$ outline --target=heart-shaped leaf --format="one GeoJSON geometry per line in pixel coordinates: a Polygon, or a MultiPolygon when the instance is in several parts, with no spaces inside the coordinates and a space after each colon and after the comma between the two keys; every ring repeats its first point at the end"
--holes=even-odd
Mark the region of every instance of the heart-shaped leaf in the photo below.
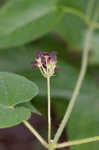
{"type": "Polygon", "coordinates": [[[21,123],[23,120],[28,120],[29,119],[31,115],[31,111],[23,107],[19,107],[13,108],[8,107],[0,106],[0,128],[6,128],[14,126],[21,123]]]}
{"type": "Polygon", "coordinates": [[[17,106],[21,106],[26,108],[30,110],[30,111],[39,115],[41,115],[41,114],[34,106],[34,104],[33,106],[31,102],[27,102],[25,103],[20,104],[17,106]]]}
{"type": "Polygon", "coordinates": [[[24,120],[25,120],[29,119],[31,112],[39,113],[36,110],[36,109],[29,108],[30,104],[28,107],[24,106],[24,102],[30,101],[32,98],[38,94],[38,89],[36,85],[35,84],[24,77],[20,76],[16,74],[5,72],[0,72],[0,117],[0,128],[5,128],[9,127],[14,126],[20,123],[24,120]],[[21,106],[19,106],[16,104],[20,104],[21,102],[21,106]]]}
{"type": "Polygon", "coordinates": [[[38,89],[36,85],[35,84],[24,77],[22,77],[16,74],[4,72],[0,72],[0,104],[3,105],[10,107],[12,107],[16,105],[16,104],[23,103],[29,101],[38,94],[38,89]]]}

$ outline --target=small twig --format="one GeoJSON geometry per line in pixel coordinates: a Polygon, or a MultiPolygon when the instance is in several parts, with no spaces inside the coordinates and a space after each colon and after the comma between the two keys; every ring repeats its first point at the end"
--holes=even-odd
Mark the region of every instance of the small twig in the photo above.
{"type": "Polygon", "coordinates": [[[78,145],[91,142],[99,141],[99,136],[95,136],[97,137],[94,137],[83,139],[72,141],[62,143],[58,144],[56,144],[55,148],[61,148],[71,146],[78,145]]]}
{"type": "Polygon", "coordinates": [[[48,144],[46,142],[39,134],[30,124],[29,122],[24,120],[23,122],[26,127],[31,131],[31,134],[32,132],[34,136],[35,134],[35,136],[45,148],[48,148],[48,144]]]}

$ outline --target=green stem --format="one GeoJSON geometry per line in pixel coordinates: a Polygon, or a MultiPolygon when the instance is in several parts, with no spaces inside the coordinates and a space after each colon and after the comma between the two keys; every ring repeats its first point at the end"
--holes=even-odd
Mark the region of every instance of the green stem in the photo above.
{"type": "Polygon", "coordinates": [[[99,2],[98,0],[95,12],[93,19],[93,22],[97,22],[97,20],[99,16],[98,9],[99,11],[99,2]]]}
{"type": "Polygon", "coordinates": [[[61,148],[71,146],[78,145],[91,142],[99,141],[99,136],[95,136],[97,137],[93,137],[79,140],[72,141],[66,142],[60,144],[56,144],[55,148],[61,148]]]}
{"type": "Polygon", "coordinates": [[[65,114],[63,119],[58,129],[54,139],[54,144],[56,144],[60,137],[62,133],[64,128],[66,125],[68,121],[72,111],[78,95],[81,87],[82,82],[84,78],[86,71],[88,58],[88,54],[90,49],[90,45],[88,44],[90,44],[91,36],[93,28],[90,28],[86,35],[85,41],[85,45],[82,58],[82,62],[81,69],[78,80],[76,84],[76,86],[73,93],[71,100],[65,114]]]}
{"type": "Polygon", "coordinates": [[[63,6],[62,7],[63,11],[66,13],[67,13],[78,16],[78,18],[79,16],[81,20],[83,20],[86,25],[90,26],[90,22],[89,21],[83,12],[80,11],[74,8],[63,6]]]}
{"type": "Polygon", "coordinates": [[[29,122],[24,120],[23,122],[26,127],[31,131],[31,134],[32,132],[34,136],[35,134],[35,136],[45,148],[48,148],[48,144],[46,142],[39,134],[30,124],[29,122]]]}
{"type": "Polygon", "coordinates": [[[91,20],[92,10],[94,6],[94,2],[96,2],[94,0],[90,0],[90,2],[88,4],[87,13],[86,11],[88,21],[90,21],[91,20]]]}
{"type": "MultiPolygon", "coordinates": [[[[60,137],[63,131],[63,130],[67,123],[69,119],[74,106],[78,95],[81,87],[82,82],[84,78],[86,72],[88,61],[88,55],[90,48],[91,44],[90,46],[90,42],[92,35],[92,33],[94,29],[94,26],[90,26],[88,31],[86,35],[85,41],[84,50],[82,58],[82,62],[81,69],[77,83],[75,88],[70,102],[65,114],[63,119],[59,127],[54,139],[53,143],[56,144],[60,137]]],[[[93,21],[96,21],[98,17],[98,13],[97,12],[99,8],[99,2],[98,2],[94,17],[93,21]]],[[[90,19],[91,10],[92,12],[92,8],[91,6],[93,5],[88,6],[91,7],[89,11],[89,17],[90,19]]]]}
{"type": "MultiPolygon", "coordinates": [[[[88,12],[87,16],[82,12],[77,10],[73,8],[64,6],[65,7],[62,6],[63,11],[66,13],[67,13],[80,17],[81,20],[85,22],[84,23],[89,27],[92,26],[96,29],[98,29],[99,27],[99,23],[98,22],[94,22],[94,23],[89,20],[91,16],[91,14],[90,10],[86,11],[88,12]]],[[[92,9],[92,5],[89,5],[89,9],[92,9]]],[[[93,2],[93,1],[92,0],[92,2],[93,2]]]]}
{"type": "Polygon", "coordinates": [[[50,77],[47,77],[47,81],[48,95],[48,143],[50,143],[51,137],[51,108],[50,95],[50,77]]]}

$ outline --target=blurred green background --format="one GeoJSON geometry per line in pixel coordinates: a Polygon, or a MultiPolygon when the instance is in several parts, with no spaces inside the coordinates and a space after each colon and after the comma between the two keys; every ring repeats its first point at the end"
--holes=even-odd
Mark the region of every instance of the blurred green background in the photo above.
{"type": "MultiPolygon", "coordinates": [[[[99,5],[99,1],[97,0],[41,0],[0,0],[0,71],[13,72],[24,76],[36,83],[39,88],[39,95],[32,100],[32,104],[37,110],[41,112],[43,117],[41,119],[36,115],[33,114],[32,119],[32,123],[35,124],[35,119],[41,121],[41,127],[39,122],[38,128],[42,135],[46,137],[47,131],[47,109],[46,80],[40,74],[39,69],[32,70],[31,60],[34,60],[35,50],[46,51],[57,51],[57,63],[60,69],[51,80],[51,96],[52,110],[53,130],[53,134],[54,134],[64,114],[67,107],[77,80],[80,68],[82,51],[83,51],[86,33],[89,29],[89,26],[93,24],[92,20],[97,7],[99,5]],[[91,9],[90,18],[88,20],[87,14],[91,9]],[[45,119],[43,123],[42,124],[42,120],[45,119]],[[43,124],[45,124],[43,128],[43,124]]],[[[65,140],[70,140],[83,138],[95,136],[99,135],[99,81],[99,15],[98,18],[94,23],[94,28],[90,45],[89,64],[86,76],[79,94],[77,102],[73,111],[67,127],[63,134],[61,141],[65,140]]],[[[90,143],[71,147],[70,150],[99,150],[99,143],[93,142],[95,143],[90,143]]],[[[2,130],[1,133],[0,140],[4,136],[2,130]]],[[[41,147],[35,146],[35,150],[41,147]]],[[[99,9],[97,9],[97,14],[99,14],[99,9]]],[[[8,150],[8,147],[4,149],[8,150]]],[[[19,144],[19,146],[23,146],[19,144]]],[[[14,146],[13,150],[16,146],[14,146]]],[[[1,145],[2,148],[2,142],[1,145]]]]}

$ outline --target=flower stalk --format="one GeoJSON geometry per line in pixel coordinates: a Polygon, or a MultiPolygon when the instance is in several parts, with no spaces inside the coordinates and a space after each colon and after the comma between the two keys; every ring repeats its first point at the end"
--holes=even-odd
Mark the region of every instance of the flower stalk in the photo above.
{"type": "Polygon", "coordinates": [[[51,133],[51,107],[50,92],[50,78],[54,75],[55,71],[59,69],[58,65],[57,67],[56,65],[57,61],[56,60],[56,52],[54,52],[54,51],[50,53],[46,52],[44,52],[36,51],[36,58],[34,62],[32,62],[33,66],[33,68],[35,67],[39,68],[40,71],[44,78],[45,77],[47,79],[47,83],[48,97],[48,138],[49,148],[50,150],[54,148],[52,148],[51,133]]]}
{"type": "Polygon", "coordinates": [[[51,139],[51,108],[50,95],[50,77],[47,77],[47,81],[48,95],[48,143],[50,143],[51,139]]]}

